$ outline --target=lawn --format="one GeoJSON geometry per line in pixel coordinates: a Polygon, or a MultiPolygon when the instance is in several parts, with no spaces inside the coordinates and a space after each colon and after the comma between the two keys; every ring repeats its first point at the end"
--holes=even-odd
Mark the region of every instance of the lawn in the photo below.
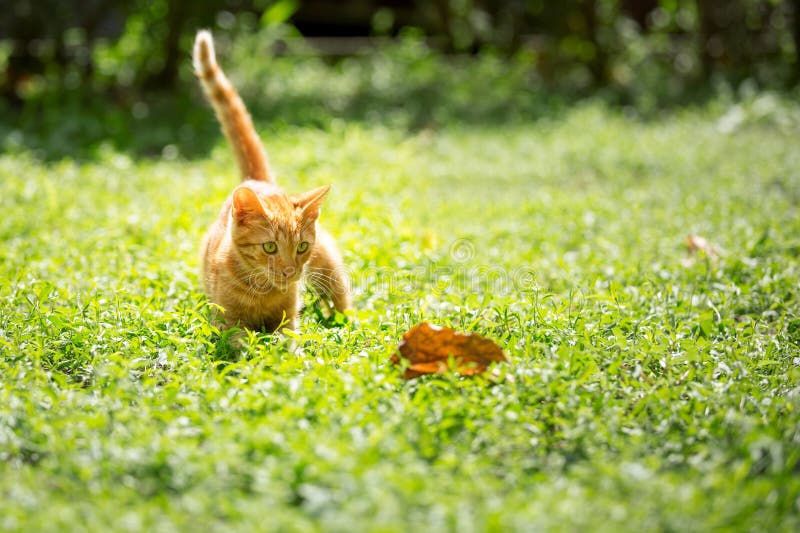
{"type": "Polygon", "coordinates": [[[351,274],[356,309],[349,324],[325,323],[311,299],[295,339],[253,333],[240,354],[212,327],[199,280],[199,240],[237,179],[231,153],[217,134],[214,150],[186,160],[168,148],[160,158],[146,158],[107,146],[88,159],[43,160],[19,148],[0,157],[0,529],[34,531],[94,530],[325,531],[703,530],[798,531],[800,514],[800,106],[766,93],[738,104],[723,98],[701,106],[647,119],[589,100],[535,121],[439,124],[413,129],[376,122],[331,120],[320,126],[258,123],[281,182],[291,193],[332,182],[321,220],[338,237],[351,274]],[[422,320],[495,339],[510,358],[498,383],[450,374],[407,381],[388,362],[404,332],[422,320]],[[686,237],[702,235],[714,249],[688,255],[686,237]]]}

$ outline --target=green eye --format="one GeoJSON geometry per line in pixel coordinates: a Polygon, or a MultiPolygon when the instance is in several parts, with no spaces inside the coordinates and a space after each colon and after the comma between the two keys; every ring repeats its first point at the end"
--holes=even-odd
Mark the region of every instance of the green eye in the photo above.
{"type": "Polygon", "coordinates": [[[273,254],[277,252],[278,247],[276,242],[274,241],[265,242],[262,246],[264,250],[267,254],[273,254]]]}
{"type": "Polygon", "coordinates": [[[309,243],[305,241],[302,242],[297,245],[297,252],[299,253],[303,253],[307,251],[309,247],[309,243]]]}

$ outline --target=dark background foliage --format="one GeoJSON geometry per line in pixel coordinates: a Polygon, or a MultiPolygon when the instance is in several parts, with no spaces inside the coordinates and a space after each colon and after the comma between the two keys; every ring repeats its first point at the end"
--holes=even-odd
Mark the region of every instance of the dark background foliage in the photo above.
{"type": "Polygon", "coordinates": [[[196,115],[197,101],[188,60],[194,31],[202,26],[214,29],[222,50],[239,59],[225,63],[245,75],[237,82],[252,99],[256,118],[315,123],[330,115],[359,120],[384,120],[400,108],[408,127],[429,127],[441,120],[500,120],[537,117],[572,97],[599,96],[646,114],[672,104],[689,102],[720,86],[787,89],[800,81],[800,0],[570,0],[550,3],[543,0],[213,0],[11,0],[0,22],[0,113],[4,119],[5,146],[23,144],[48,156],[79,155],[104,140],[145,153],[158,151],[172,139],[186,156],[203,149],[204,132],[213,126],[205,115],[196,115]],[[313,65],[320,87],[304,91],[292,78],[298,67],[313,65]],[[342,76],[350,80],[349,91],[334,87],[342,76]],[[393,85],[380,82],[381,76],[402,81],[393,85]],[[172,118],[172,126],[161,126],[156,119],[172,118]]]}

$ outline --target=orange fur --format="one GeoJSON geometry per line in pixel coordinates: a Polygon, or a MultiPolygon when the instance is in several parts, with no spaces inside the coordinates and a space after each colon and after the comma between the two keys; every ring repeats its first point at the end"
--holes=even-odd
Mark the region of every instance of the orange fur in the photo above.
{"type": "Polygon", "coordinates": [[[340,254],[332,236],[317,225],[322,202],[330,187],[324,186],[296,195],[287,195],[273,182],[264,151],[244,104],[216,62],[211,34],[205,30],[197,33],[194,50],[195,70],[233,148],[244,180],[228,197],[217,219],[208,230],[203,245],[203,274],[205,287],[209,298],[223,309],[222,318],[225,326],[240,325],[251,329],[273,331],[280,327],[295,328],[301,303],[300,292],[304,278],[324,298],[331,301],[336,310],[343,312],[351,307],[349,289],[340,254]]]}
{"type": "Polygon", "coordinates": [[[207,31],[199,31],[196,37],[193,58],[195,73],[200,80],[205,93],[212,105],[235,154],[243,179],[250,179],[275,183],[271,176],[268,161],[260,141],[253,127],[252,121],[242,100],[217,63],[211,33],[207,31]]]}

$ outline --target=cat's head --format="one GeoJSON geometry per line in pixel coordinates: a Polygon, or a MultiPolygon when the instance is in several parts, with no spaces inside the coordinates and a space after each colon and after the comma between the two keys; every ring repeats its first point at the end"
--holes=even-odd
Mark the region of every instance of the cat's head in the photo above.
{"type": "Polygon", "coordinates": [[[246,186],[240,186],[234,191],[231,210],[232,220],[231,234],[246,282],[251,286],[264,288],[268,286],[284,290],[300,279],[304,266],[311,256],[316,237],[316,225],[323,199],[331,185],[327,185],[296,195],[287,195],[279,191],[268,195],[261,195],[246,186]]]}

